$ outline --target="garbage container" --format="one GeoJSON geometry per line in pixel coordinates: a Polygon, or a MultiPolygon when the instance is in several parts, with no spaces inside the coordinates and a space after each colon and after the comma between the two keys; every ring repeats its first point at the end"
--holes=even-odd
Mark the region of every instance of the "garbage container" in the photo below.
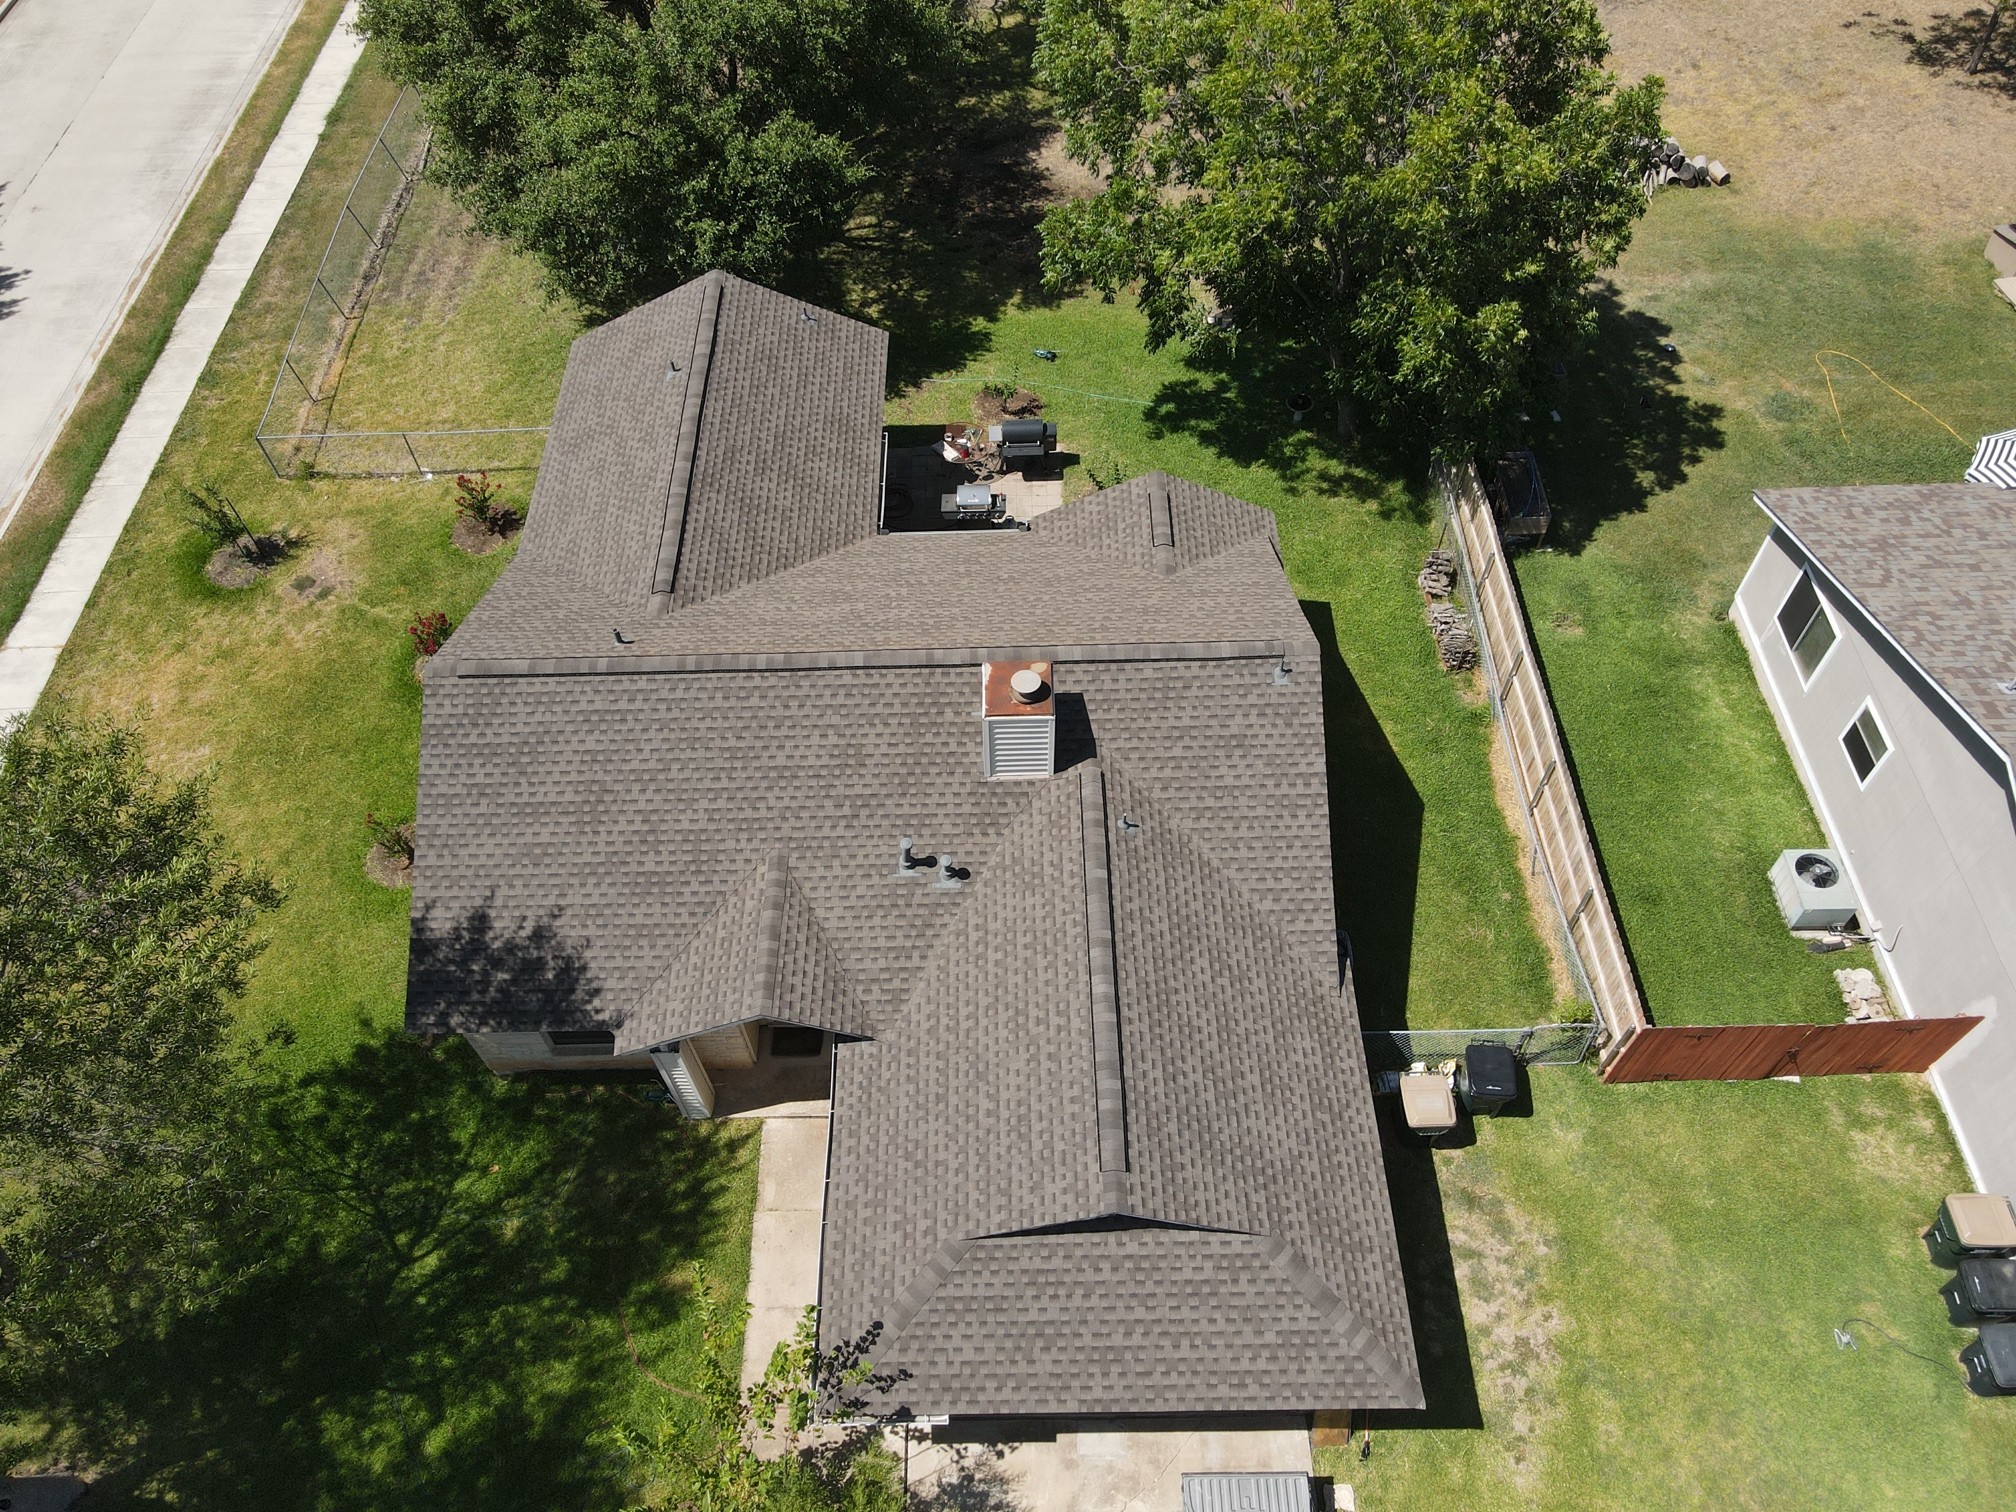
{"type": "Polygon", "coordinates": [[[2016,1323],[1989,1323],[1980,1328],[1977,1340],[1962,1351],[1961,1360],[1966,1369],[1970,1388],[1980,1395],[2016,1395],[2016,1323]]]}
{"type": "Polygon", "coordinates": [[[1977,1317],[1995,1319],[2016,1319],[2016,1258],[1965,1258],[1959,1261],[1959,1291],[1968,1309],[1977,1317]]]}
{"type": "Polygon", "coordinates": [[[1936,1262],[1949,1266],[1968,1256],[1990,1257],[2016,1255],[2016,1212],[2007,1196],[1973,1193],[1948,1195],[1926,1237],[1936,1262]]]}
{"type": "Polygon", "coordinates": [[[1473,1113],[1496,1114],[1517,1098],[1518,1092],[1518,1071],[1516,1057],[1510,1047],[1495,1043],[1472,1043],[1467,1047],[1458,1075],[1458,1088],[1466,1108],[1473,1113]]]}

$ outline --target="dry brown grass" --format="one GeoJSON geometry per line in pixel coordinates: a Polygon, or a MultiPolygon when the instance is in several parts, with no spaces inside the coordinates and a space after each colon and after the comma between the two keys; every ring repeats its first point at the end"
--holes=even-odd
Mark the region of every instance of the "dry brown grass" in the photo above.
{"type": "MultiPolygon", "coordinates": [[[[1938,75],[1912,61],[1899,38],[1870,35],[1871,18],[1857,0],[1598,0],[1614,44],[1613,65],[1625,79],[1658,72],[1668,81],[1667,124],[1687,150],[1723,159],[1742,187],[1739,198],[1778,215],[1881,223],[1937,240],[1979,231],[2016,213],[2016,104],[1953,74],[1938,75]]],[[[1920,26],[1935,12],[1914,3],[1881,11],[1880,24],[1900,17],[1920,26]]]]}

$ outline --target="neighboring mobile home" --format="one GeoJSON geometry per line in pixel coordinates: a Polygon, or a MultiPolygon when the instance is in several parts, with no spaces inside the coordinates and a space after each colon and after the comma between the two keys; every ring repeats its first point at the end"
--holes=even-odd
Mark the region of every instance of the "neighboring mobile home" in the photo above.
{"type": "Polygon", "coordinates": [[[1974,1177],[1989,1191],[2016,1191],[2016,780],[2016,493],[1982,484],[1771,490],[1756,496],[1774,526],[1737,593],[1732,615],[1831,844],[1841,853],[1894,998],[1914,1017],[1980,1014],[1986,1021],[1946,1054],[1932,1075],[1974,1177]]]}
{"type": "Polygon", "coordinates": [[[579,339],[571,355],[519,557],[426,669],[408,1027],[460,1033],[499,1072],[655,1067],[689,1116],[707,1117],[810,1043],[830,1066],[832,1124],[820,1267],[821,1335],[829,1346],[868,1336],[876,1367],[902,1379],[871,1408],[928,1415],[1128,1414],[1418,1406],[1423,1402],[1350,978],[1335,933],[1319,649],[1286,581],[1268,512],[1156,473],[1009,529],[884,531],[884,332],[725,275],[712,273],[579,339]]]}

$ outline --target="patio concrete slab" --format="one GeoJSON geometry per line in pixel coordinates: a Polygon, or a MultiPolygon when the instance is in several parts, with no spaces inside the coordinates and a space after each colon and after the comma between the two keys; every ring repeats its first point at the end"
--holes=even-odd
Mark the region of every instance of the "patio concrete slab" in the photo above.
{"type": "MultiPolygon", "coordinates": [[[[353,0],[316,62],[254,177],[224,238],[158,360],[15,628],[0,649],[0,723],[33,709],[230,316],[299,179],[364,44],[351,28],[357,6],[353,0]]],[[[0,370],[9,373],[9,384],[0,385],[0,403],[13,402],[14,377],[30,373],[17,359],[13,328],[18,315],[0,321],[0,370]]],[[[0,256],[11,256],[12,228],[22,219],[19,211],[0,224],[0,256]]],[[[9,432],[0,413],[0,478],[4,480],[9,432]]],[[[1,48],[16,20],[10,16],[0,33],[1,48]]],[[[134,36],[157,24],[151,10],[134,36]]],[[[230,0],[217,8],[228,11],[247,0],[230,0]]],[[[169,9],[171,0],[154,0],[158,8],[169,9]]],[[[27,14],[43,0],[28,0],[27,14]]],[[[299,0],[287,0],[287,17],[299,0]]]]}
{"type": "Polygon", "coordinates": [[[302,0],[18,0],[0,29],[0,263],[0,456],[1,531],[294,18],[302,0]]]}
{"type": "MultiPolygon", "coordinates": [[[[1294,1415],[1236,1418],[1005,1421],[984,1426],[955,1423],[914,1437],[909,1447],[908,1474],[913,1506],[977,1512],[1178,1512],[1183,1474],[1210,1471],[1311,1471],[1311,1448],[1306,1419],[1294,1415]]],[[[1339,1487],[1337,1505],[1349,1506],[1349,1487],[1339,1487]]],[[[904,1453],[901,1436],[891,1436],[896,1454],[904,1453]]]]}
{"type": "Polygon", "coordinates": [[[786,1116],[766,1119],[762,1127],[757,1199],[752,1232],[748,1301],[750,1313],[746,1330],[742,1376],[745,1387],[760,1379],[776,1346],[790,1339],[806,1307],[817,1303],[829,1117],[786,1116]]]}

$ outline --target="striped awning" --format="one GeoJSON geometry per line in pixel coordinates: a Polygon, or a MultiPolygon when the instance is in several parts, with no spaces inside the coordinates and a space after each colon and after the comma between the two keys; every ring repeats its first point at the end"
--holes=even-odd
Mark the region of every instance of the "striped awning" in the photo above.
{"type": "Polygon", "coordinates": [[[1991,485],[2007,489],[2016,489],[2016,429],[1984,437],[1978,444],[1972,463],[1964,475],[1966,481],[1991,485]]]}

